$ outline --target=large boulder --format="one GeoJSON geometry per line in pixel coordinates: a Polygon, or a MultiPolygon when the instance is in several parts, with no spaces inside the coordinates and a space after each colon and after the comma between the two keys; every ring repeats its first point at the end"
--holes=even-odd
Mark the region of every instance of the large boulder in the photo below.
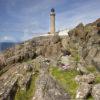
{"type": "Polygon", "coordinates": [[[94,99],[95,100],[100,100],[100,83],[95,85],[94,85],[92,89],[92,95],[94,99]]]}
{"type": "Polygon", "coordinates": [[[82,74],[88,74],[89,73],[85,67],[83,67],[79,62],[77,65],[77,70],[80,74],[84,75],[82,74]]]}
{"type": "Polygon", "coordinates": [[[87,97],[90,93],[91,89],[91,85],[86,83],[82,83],[79,87],[76,93],[76,99],[78,100],[79,98],[79,100],[83,99],[87,99],[87,97]]]}
{"type": "Polygon", "coordinates": [[[68,70],[73,68],[70,66],[70,61],[69,63],[70,59],[69,61],[70,56],[62,56],[59,62],[59,66],[60,66],[62,70],[68,70]]]}
{"type": "Polygon", "coordinates": [[[85,58],[86,62],[89,62],[87,63],[92,64],[92,61],[95,56],[97,52],[97,48],[92,47],[89,51],[87,57],[85,58]]]}
{"type": "Polygon", "coordinates": [[[79,83],[83,83],[81,82],[88,83],[93,83],[95,81],[95,77],[94,74],[90,74],[86,75],[77,75],[75,78],[75,80],[79,83]]]}

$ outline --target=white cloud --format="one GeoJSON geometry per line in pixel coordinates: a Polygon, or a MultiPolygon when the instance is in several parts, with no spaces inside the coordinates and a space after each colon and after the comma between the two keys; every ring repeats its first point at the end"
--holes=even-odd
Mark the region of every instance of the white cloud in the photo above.
{"type": "Polygon", "coordinates": [[[3,36],[1,37],[0,38],[0,42],[7,42],[5,41],[12,42],[17,42],[15,38],[10,36],[3,36]]]}

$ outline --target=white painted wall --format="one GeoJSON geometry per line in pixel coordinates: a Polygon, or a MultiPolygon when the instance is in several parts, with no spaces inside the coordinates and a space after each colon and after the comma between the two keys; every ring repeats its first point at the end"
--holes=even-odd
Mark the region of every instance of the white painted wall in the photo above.
{"type": "MultiPolygon", "coordinates": [[[[69,30],[67,29],[63,29],[65,30],[61,30],[57,33],[61,36],[69,35],[68,34],[69,30]]],[[[52,36],[55,34],[43,34],[39,36],[49,36],[47,35],[52,36]]]]}
{"type": "Polygon", "coordinates": [[[60,36],[67,35],[68,35],[69,30],[67,29],[63,30],[60,30],[59,33],[60,36]]]}

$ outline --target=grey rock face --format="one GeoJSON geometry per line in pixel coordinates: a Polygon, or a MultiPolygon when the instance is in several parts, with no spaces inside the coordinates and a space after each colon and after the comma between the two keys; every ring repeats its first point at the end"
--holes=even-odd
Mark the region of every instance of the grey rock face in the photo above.
{"type": "Polygon", "coordinates": [[[81,100],[82,98],[82,100],[85,99],[86,99],[89,94],[91,90],[91,85],[90,85],[86,83],[82,83],[79,87],[76,94],[76,99],[77,99],[81,100]]]}
{"type": "Polygon", "coordinates": [[[92,91],[92,95],[94,99],[95,100],[100,100],[100,84],[97,84],[93,86],[92,91]]]}

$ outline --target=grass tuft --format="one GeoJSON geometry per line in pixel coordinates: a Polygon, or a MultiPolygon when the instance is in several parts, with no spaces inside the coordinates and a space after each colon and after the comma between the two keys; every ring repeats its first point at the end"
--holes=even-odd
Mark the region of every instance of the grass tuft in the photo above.
{"type": "Polygon", "coordinates": [[[95,83],[97,84],[100,83],[100,73],[96,75],[95,83]]]}

